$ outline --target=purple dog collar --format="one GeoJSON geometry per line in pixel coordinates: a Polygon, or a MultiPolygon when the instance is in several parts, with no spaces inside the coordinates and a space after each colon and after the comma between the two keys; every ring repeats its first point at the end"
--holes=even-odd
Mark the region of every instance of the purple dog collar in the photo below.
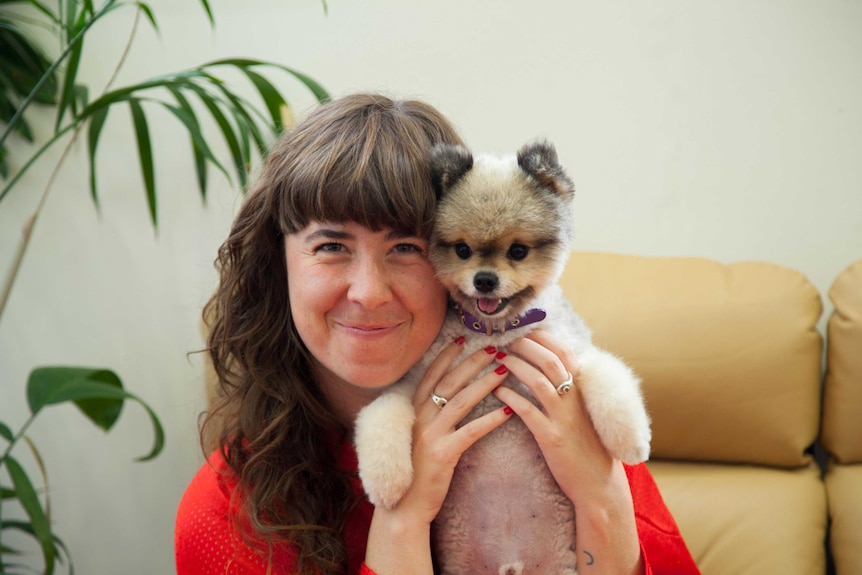
{"type": "Polygon", "coordinates": [[[500,334],[504,334],[509,330],[514,329],[542,321],[546,318],[546,313],[543,309],[534,308],[529,310],[522,315],[510,320],[501,328],[494,328],[469,313],[459,309],[459,314],[463,325],[472,331],[486,335],[500,334]]]}

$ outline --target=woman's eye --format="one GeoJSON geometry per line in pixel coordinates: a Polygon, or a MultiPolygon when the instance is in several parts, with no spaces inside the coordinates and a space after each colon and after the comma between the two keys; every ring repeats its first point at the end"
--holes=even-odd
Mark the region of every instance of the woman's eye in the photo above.
{"type": "Polygon", "coordinates": [[[529,251],[528,247],[522,244],[512,244],[508,251],[508,256],[512,259],[516,261],[520,261],[526,258],[529,251]]]}
{"type": "Polygon", "coordinates": [[[396,252],[401,253],[407,254],[414,253],[420,254],[425,253],[423,249],[420,245],[409,243],[403,243],[399,244],[394,248],[396,252]]]}
{"type": "Polygon", "coordinates": [[[345,250],[344,244],[334,243],[331,242],[322,244],[314,248],[314,252],[336,253],[341,252],[345,250]]]}
{"type": "Polygon", "coordinates": [[[464,260],[468,259],[472,255],[472,251],[470,247],[465,243],[459,243],[454,245],[454,250],[456,254],[460,259],[464,260]]]}

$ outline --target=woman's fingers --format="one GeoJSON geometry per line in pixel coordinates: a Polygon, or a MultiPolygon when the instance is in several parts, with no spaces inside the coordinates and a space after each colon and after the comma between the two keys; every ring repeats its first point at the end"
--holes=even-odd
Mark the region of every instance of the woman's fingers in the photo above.
{"type": "Polygon", "coordinates": [[[508,406],[503,407],[492,411],[467,423],[458,429],[453,435],[456,444],[455,448],[461,454],[474,444],[477,441],[498,427],[511,417],[514,412],[512,408],[508,406]]]}
{"type": "MultiPolygon", "coordinates": [[[[435,417],[440,418],[450,427],[454,427],[484,398],[488,395],[506,379],[509,370],[504,366],[499,366],[494,370],[490,371],[480,377],[473,379],[476,375],[468,371],[468,379],[454,395],[450,395],[445,407],[440,408],[432,403],[434,409],[427,408],[435,417]],[[435,412],[439,412],[439,416],[435,412]]],[[[437,391],[438,394],[451,392],[437,391]]],[[[444,387],[442,381],[440,387],[444,387]]]]}
{"type": "Polygon", "coordinates": [[[460,337],[455,340],[446,347],[440,353],[432,362],[429,366],[424,375],[414,394],[414,405],[418,407],[418,404],[425,401],[432,393],[439,380],[443,377],[463,351],[464,338],[460,337]]]}
{"type": "Polygon", "coordinates": [[[546,411],[550,414],[560,406],[561,395],[571,392],[577,385],[578,364],[573,354],[562,349],[558,353],[533,339],[521,338],[508,346],[508,350],[513,353],[502,360],[516,378],[527,386],[546,411]]]}
{"type": "Polygon", "coordinates": [[[545,331],[540,329],[536,329],[527,336],[525,340],[534,342],[542,348],[550,351],[562,364],[576,381],[580,373],[580,366],[577,357],[572,349],[562,343],[559,339],[555,338],[545,331]]]}
{"type": "Polygon", "coordinates": [[[450,367],[463,350],[463,343],[456,342],[447,347],[432,363],[414,395],[414,405],[419,409],[427,403],[436,406],[430,400],[432,394],[450,401],[463,389],[486,367],[494,360],[497,350],[493,347],[488,347],[470,354],[454,367],[450,367]]]}

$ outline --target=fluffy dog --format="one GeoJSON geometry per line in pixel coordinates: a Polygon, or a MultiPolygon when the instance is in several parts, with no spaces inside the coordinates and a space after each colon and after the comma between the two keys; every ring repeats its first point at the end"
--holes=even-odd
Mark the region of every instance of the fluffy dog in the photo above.
{"type": "MultiPolygon", "coordinates": [[[[637,377],[621,360],[591,344],[589,330],[564,299],[557,281],[569,254],[573,228],[571,204],[575,187],[559,163],[553,146],[542,141],[522,147],[513,157],[474,156],[463,147],[444,145],[433,148],[430,166],[439,201],[429,255],[438,277],[448,289],[453,306],[437,339],[422,360],[403,379],[362,410],[357,418],[355,438],[361,480],[371,502],[391,509],[401,498],[412,481],[411,442],[415,417],[411,398],[429,363],[460,334],[468,337],[462,357],[488,345],[501,348],[539,326],[567,342],[576,354],[581,368],[577,385],[598,434],[611,455],[633,465],[648,458],[651,432],[637,377]]],[[[532,435],[520,419],[515,416],[465,451],[457,465],[446,500],[432,527],[434,553],[440,572],[446,575],[539,575],[576,573],[574,509],[553,478],[532,435]]],[[[502,406],[492,394],[473,409],[464,423],[502,406]]],[[[510,375],[505,384],[532,399],[529,389],[510,375]]]]}

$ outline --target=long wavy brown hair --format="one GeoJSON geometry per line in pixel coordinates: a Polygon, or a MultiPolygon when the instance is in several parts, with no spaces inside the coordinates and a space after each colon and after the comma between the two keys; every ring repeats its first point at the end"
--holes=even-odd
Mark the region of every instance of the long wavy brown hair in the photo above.
{"type": "Polygon", "coordinates": [[[343,574],[347,568],[343,530],[347,515],[356,502],[347,476],[336,467],[336,446],[346,434],[312,376],[310,354],[297,332],[291,316],[283,238],[314,221],[355,222],[377,231],[385,226],[404,233],[428,237],[436,203],[427,165],[428,151],[435,142],[461,144],[460,138],[446,118],[428,104],[414,100],[395,101],[383,96],[363,94],[344,97],[316,108],[273,146],[254,188],[247,197],[216,260],[221,282],[202,313],[209,328],[208,349],[219,386],[218,396],[204,420],[201,434],[216,438],[230,470],[238,478],[240,509],[257,538],[269,544],[284,540],[297,548],[299,573],[343,574]]]}

